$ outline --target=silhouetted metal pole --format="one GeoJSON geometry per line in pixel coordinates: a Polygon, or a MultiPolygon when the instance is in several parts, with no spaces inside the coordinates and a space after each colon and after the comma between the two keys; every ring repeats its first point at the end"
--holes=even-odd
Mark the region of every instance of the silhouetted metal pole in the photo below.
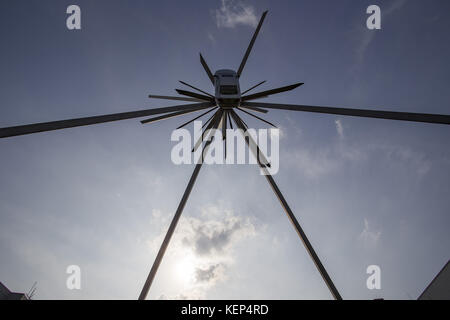
{"type": "MultiPolygon", "coordinates": [[[[334,298],[337,300],[342,300],[342,298],[313,248],[307,237],[293,213],[278,187],[266,167],[263,163],[268,163],[264,156],[260,151],[258,146],[254,140],[247,134],[248,140],[244,134],[244,139],[251,150],[255,153],[255,146],[256,148],[256,154],[254,155],[258,160],[261,167],[265,172],[265,176],[279,200],[288,217],[298,234],[309,254],[334,298]],[[262,164],[259,160],[260,157],[263,159],[262,164]]],[[[245,127],[240,118],[232,109],[231,114],[237,126],[241,129],[243,134],[246,130],[245,127]]]]}
{"type": "MultiPolygon", "coordinates": [[[[203,152],[205,152],[209,146],[211,140],[208,140],[204,147],[202,151],[202,160],[196,164],[194,171],[190,179],[187,187],[185,191],[174,216],[165,237],[156,257],[149,274],[143,287],[138,299],[143,300],[145,299],[148,293],[157,271],[162,260],[171,238],[174,232],[176,227],[195,182],[201,168],[203,161],[203,152]]],[[[214,119],[208,127],[215,129],[217,128],[219,122],[222,117],[223,112],[220,108],[216,113],[214,119]]]]}

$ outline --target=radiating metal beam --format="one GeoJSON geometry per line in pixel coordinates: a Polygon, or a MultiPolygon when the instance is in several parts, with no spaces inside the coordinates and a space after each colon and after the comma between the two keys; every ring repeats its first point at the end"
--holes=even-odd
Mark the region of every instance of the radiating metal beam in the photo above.
{"type": "Polygon", "coordinates": [[[200,54],[200,61],[204,69],[207,74],[208,77],[214,86],[215,83],[214,82],[214,77],[209,67],[206,62],[201,53],[200,54]]]}
{"type": "Polygon", "coordinates": [[[209,108],[213,105],[207,106],[209,107],[196,108],[189,110],[180,111],[172,113],[159,116],[147,119],[140,121],[143,124],[152,123],[158,121],[167,119],[178,116],[194,112],[202,110],[208,108],[209,108]]]}
{"type": "Polygon", "coordinates": [[[182,101],[195,102],[204,102],[204,100],[202,99],[193,98],[185,97],[170,96],[154,95],[150,95],[147,97],[155,99],[174,100],[182,101]]]}
{"type": "Polygon", "coordinates": [[[227,114],[228,116],[230,128],[233,129],[233,127],[231,117],[229,111],[227,114]]]}
{"type": "Polygon", "coordinates": [[[262,113],[268,113],[268,110],[267,110],[260,108],[252,106],[247,106],[247,104],[246,103],[242,103],[240,106],[240,108],[243,108],[251,110],[262,113]]]}
{"type": "MultiPolygon", "coordinates": [[[[208,130],[211,129],[214,124],[215,118],[218,114],[222,114],[224,110],[220,109],[212,116],[211,120],[212,119],[203,131],[201,135],[195,144],[191,152],[195,152],[199,146],[200,146],[204,139],[204,135],[207,131],[209,134],[208,130]]],[[[201,127],[203,128],[207,123],[206,123],[201,127]]],[[[219,118],[219,122],[220,124],[220,120],[219,118]]]]}
{"type": "Polygon", "coordinates": [[[278,88],[268,90],[249,95],[246,96],[242,96],[242,101],[247,101],[262,98],[269,97],[267,96],[271,95],[292,90],[304,84],[305,83],[297,83],[295,84],[286,86],[278,88]]]}
{"type": "Polygon", "coordinates": [[[198,119],[203,116],[217,109],[217,107],[215,107],[213,108],[190,120],[184,123],[177,128],[178,129],[179,129],[198,119]]]}
{"type": "Polygon", "coordinates": [[[237,72],[237,76],[240,77],[245,65],[253,46],[260,30],[264,20],[266,16],[268,11],[264,11],[262,15],[259,22],[257,27],[255,31],[247,49],[242,60],[237,72]]]}
{"type": "Polygon", "coordinates": [[[213,102],[215,98],[204,95],[189,91],[180,89],[175,89],[179,94],[191,97],[205,101],[209,101],[213,102]]]}
{"type": "MultiPolygon", "coordinates": [[[[251,149],[255,154],[253,155],[259,159],[260,156],[263,160],[259,163],[261,168],[264,172],[265,176],[268,181],[286,213],[288,217],[298,234],[318,270],[333,296],[337,300],[342,300],[342,298],[335,286],[308,239],[306,235],[281,192],[265,165],[261,163],[268,163],[264,155],[260,152],[259,148],[250,135],[245,135],[248,139],[245,139],[250,150],[251,149]],[[256,146],[256,151],[251,145],[256,146]]],[[[239,116],[231,109],[231,114],[237,126],[241,129],[243,134],[246,130],[239,116]]]]}
{"type": "Polygon", "coordinates": [[[227,111],[224,111],[222,121],[222,137],[224,141],[226,138],[227,122],[227,111]]]}
{"type": "Polygon", "coordinates": [[[213,118],[215,114],[215,112],[202,126],[203,129],[213,118]]]}
{"type": "Polygon", "coordinates": [[[243,95],[248,92],[265,83],[267,81],[265,80],[263,81],[262,81],[259,83],[253,86],[245,91],[240,94],[243,95]]]}
{"type": "MultiPolygon", "coordinates": [[[[200,171],[203,161],[198,162],[196,165],[194,171],[189,181],[186,189],[179,204],[175,214],[170,224],[167,232],[160,248],[147,278],[138,299],[144,301],[147,296],[154,278],[169,244],[171,238],[174,232],[193,187],[196,180],[200,171]]],[[[222,114],[218,111],[220,113],[214,120],[213,127],[216,128],[220,119],[222,114]]],[[[211,140],[206,143],[205,147],[202,152],[206,152],[210,144],[211,140]]]]}
{"type": "Polygon", "coordinates": [[[227,144],[226,140],[227,132],[227,124],[228,120],[227,115],[228,111],[225,110],[223,114],[222,123],[222,139],[224,143],[224,157],[226,160],[227,150],[227,144]]]}
{"type": "Polygon", "coordinates": [[[270,122],[255,115],[242,109],[238,107],[237,109],[251,116],[256,118],[257,119],[266,123],[276,128],[278,128],[275,125],[270,122]]]}
{"type": "Polygon", "coordinates": [[[259,106],[264,108],[284,110],[309,112],[327,114],[373,118],[408,121],[416,122],[433,123],[450,125],[450,115],[417,113],[388,111],[376,110],[360,109],[342,108],[317,106],[299,105],[284,104],[264,103],[259,103],[246,102],[245,105],[250,107],[259,106]]]}
{"type": "Polygon", "coordinates": [[[202,90],[187,83],[183,81],[179,80],[179,82],[193,89],[198,91],[211,97],[214,98],[214,96],[209,93],[202,90]]]}
{"type": "Polygon", "coordinates": [[[158,108],[136,111],[118,113],[80,118],[56,121],[31,124],[11,127],[0,128],[0,138],[3,138],[40,132],[56,130],[81,126],[83,126],[129,119],[142,117],[190,109],[198,107],[206,107],[212,103],[210,102],[202,102],[204,103],[187,104],[162,108],[158,108]]]}
{"type": "MultiPolygon", "coordinates": [[[[248,126],[242,118],[238,117],[239,121],[241,122],[245,129],[246,131],[248,128],[248,126]]],[[[238,115],[232,110],[230,111],[233,111],[232,113],[232,117],[233,115],[237,116],[238,115]]],[[[238,127],[240,126],[236,123],[236,119],[235,122],[238,126],[238,127]]]]}

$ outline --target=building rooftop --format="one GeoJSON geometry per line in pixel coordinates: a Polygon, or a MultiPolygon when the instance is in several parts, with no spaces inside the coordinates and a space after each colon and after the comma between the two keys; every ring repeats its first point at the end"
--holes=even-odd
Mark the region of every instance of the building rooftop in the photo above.
{"type": "Polygon", "coordinates": [[[450,259],[423,292],[418,298],[418,300],[450,300],[450,259]]]}
{"type": "Polygon", "coordinates": [[[0,300],[28,300],[28,298],[26,294],[22,293],[13,292],[8,289],[4,284],[0,282],[0,300]]]}

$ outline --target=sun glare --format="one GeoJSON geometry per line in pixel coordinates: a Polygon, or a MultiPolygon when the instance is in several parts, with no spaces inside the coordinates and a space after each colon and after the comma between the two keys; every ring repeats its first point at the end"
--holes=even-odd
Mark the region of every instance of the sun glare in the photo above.
{"type": "Polygon", "coordinates": [[[175,275],[177,279],[185,285],[186,285],[193,282],[194,281],[195,273],[195,269],[196,263],[194,255],[190,253],[181,258],[175,265],[175,275]]]}

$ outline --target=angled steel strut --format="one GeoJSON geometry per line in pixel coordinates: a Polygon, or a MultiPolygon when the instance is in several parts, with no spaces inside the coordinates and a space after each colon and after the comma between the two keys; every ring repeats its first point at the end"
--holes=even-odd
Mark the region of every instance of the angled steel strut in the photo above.
{"type": "MultiPolygon", "coordinates": [[[[171,223],[165,237],[156,257],[145,283],[139,296],[139,300],[144,300],[147,295],[166,250],[177,225],[189,196],[202,166],[203,161],[196,164],[194,171],[191,177],[171,223]]],[[[216,129],[221,119],[222,119],[223,112],[220,108],[215,114],[213,120],[208,127],[209,129],[211,128],[216,129]]],[[[202,151],[202,155],[208,148],[212,140],[208,140],[205,145],[205,147],[202,151]]]]}
{"type": "Polygon", "coordinates": [[[281,192],[271,175],[263,163],[268,163],[258,146],[251,136],[247,135],[248,140],[244,134],[246,129],[240,117],[231,109],[230,113],[237,126],[240,130],[250,150],[255,153],[254,156],[258,159],[262,156],[262,163],[259,162],[261,169],[265,171],[264,173],[267,180],[268,181],[295,229],[312,259],[334,298],[337,300],[342,300],[342,298],[335,286],[308,239],[306,235],[281,192]]]}

